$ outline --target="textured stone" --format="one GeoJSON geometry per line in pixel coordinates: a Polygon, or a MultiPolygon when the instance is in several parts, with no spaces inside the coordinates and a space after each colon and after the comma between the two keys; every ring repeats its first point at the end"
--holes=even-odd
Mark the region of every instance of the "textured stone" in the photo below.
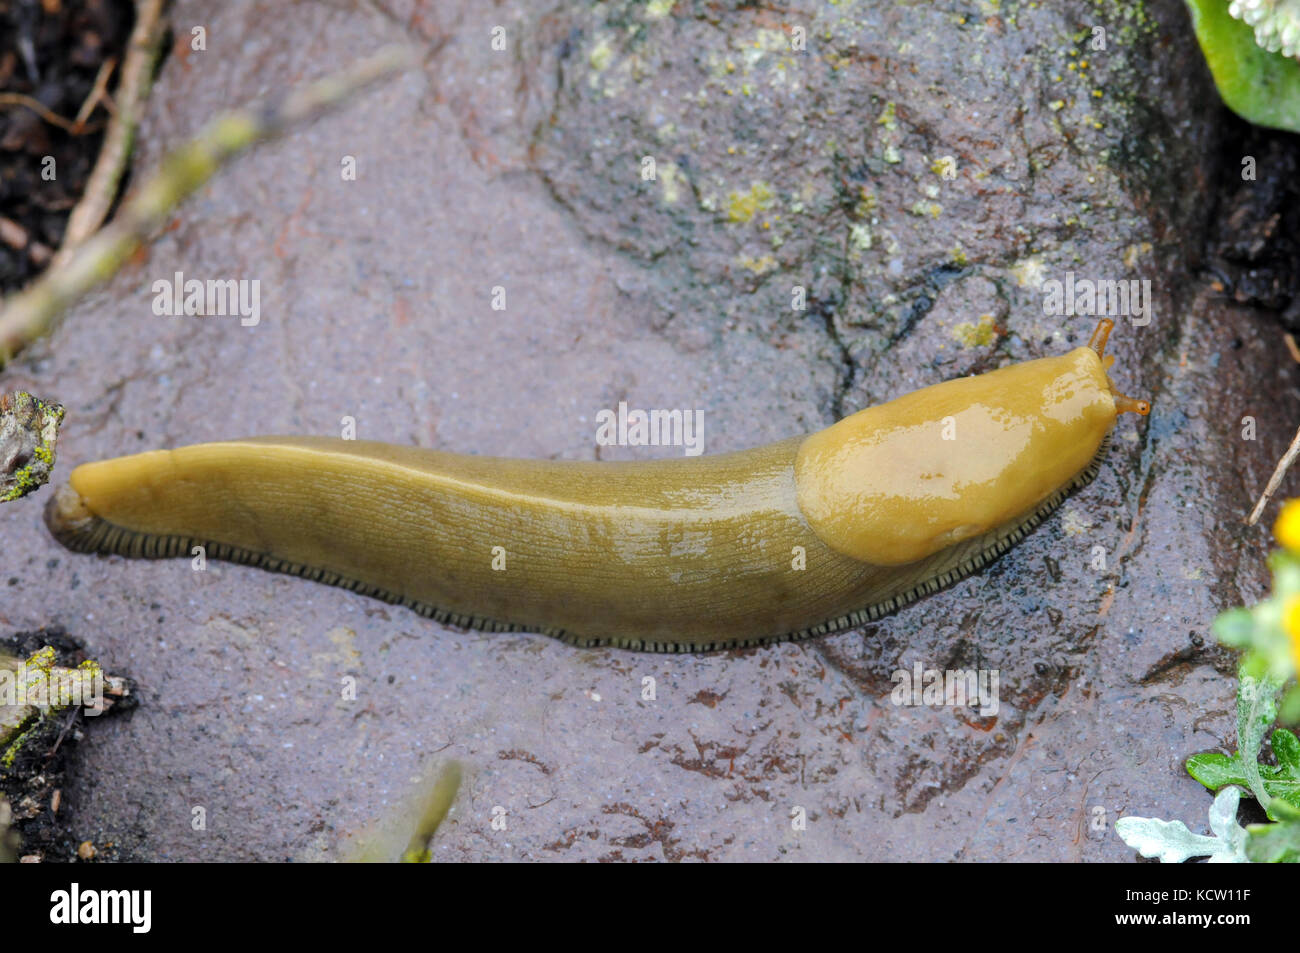
{"type": "MultiPolygon", "coordinates": [[[[172,51],[139,137],[146,168],[217,109],[287,85],[404,34],[430,47],[426,68],[238,163],[181,210],[160,240],[0,382],[45,394],[68,407],[59,467],[138,450],[266,432],[338,433],[343,416],[356,417],[359,437],[489,454],[593,459],[596,411],[618,406],[703,408],[711,453],[821,428],[838,415],[956,375],[1062,351],[1087,339],[1094,320],[1044,315],[1037,282],[1065,274],[1151,278],[1157,308],[1150,326],[1117,328],[1112,344],[1120,386],[1156,402],[1149,420],[1122,419],[1100,478],[992,568],[871,627],[802,644],[690,658],[574,650],[540,636],[462,633],[344,592],[240,567],[77,557],[54,545],[39,522],[45,492],[0,510],[0,628],[65,624],[105,666],[138,679],[142,704],[131,718],[98,729],[65,810],[77,837],[115,841],[122,856],[149,859],[335,858],[405,799],[426,761],[458,757],[468,774],[434,856],[458,859],[1120,860],[1133,857],[1111,829],[1122,813],[1202,819],[1210,797],[1180,769],[1183,757],[1231,741],[1231,660],[1207,638],[1214,614],[1261,593],[1266,532],[1240,525],[1293,427],[1278,413],[1296,378],[1271,326],[1203,290],[1198,273],[1216,148],[1213,94],[1179,3],[984,4],[970,17],[920,3],[805,3],[782,13],[737,3],[566,4],[382,3],[386,15],[323,5],[187,1],[170,13],[179,37],[205,23],[208,52],[172,51]],[[149,284],[174,273],[262,280],[262,321],[154,317],[149,284]],[[891,704],[892,673],[916,664],[1000,671],[998,715],[891,704]],[[1261,439],[1241,442],[1239,418],[1256,415],[1261,439]],[[807,53],[782,46],[795,26],[807,27],[807,53]],[[341,156],[357,156],[358,181],[340,181],[341,156]],[[1107,28],[1107,51],[1089,49],[1093,26],[1107,28]],[[339,697],[345,675],[359,680],[357,702],[339,697]],[[506,27],[507,51],[490,49],[492,26],[506,27]],[[809,310],[791,310],[793,287],[807,289],[809,310]],[[507,288],[507,310],[489,308],[494,286],[507,288]],[[794,808],[807,810],[807,831],[790,829],[794,808]],[[202,805],[208,829],[192,830],[191,808],[202,805]],[[641,700],[643,677],[656,679],[656,700],[641,700]],[[492,830],[493,808],[506,809],[506,831],[492,830]]],[[[648,449],[600,449],[602,458],[645,458],[648,449]]]]}

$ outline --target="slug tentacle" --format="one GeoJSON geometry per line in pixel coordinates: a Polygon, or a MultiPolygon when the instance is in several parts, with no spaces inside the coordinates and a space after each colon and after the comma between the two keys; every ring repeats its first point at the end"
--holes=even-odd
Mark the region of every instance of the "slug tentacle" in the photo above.
{"type": "Polygon", "coordinates": [[[579,646],[611,645],[646,651],[705,651],[808,638],[867,623],[977,571],[1014,545],[1097,472],[1117,413],[1146,407],[1114,391],[1102,365],[1108,327],[1099,326],[1088,348],[936,385],[860,412],[816,433],[737,453],[641,463],[533,461],[478,457],[383,444],[301,437],[267,437],[157,451],[79,466],[46,507],[46,524],[68,549],[145,558],[188,557],[200,545],[207,556],[311,579],[405,606],[443,623],[497,632],[537,631],[579,646]]]}
{"type": "MultiPolygon", "coordinates": [[[[1107,373],[1114,362],[1114,357],[1105,354],[1105,349],[1115,322],[1108,318],[1100,318],[1087,346],[1101,358],[1103,371],[1107,373]]],[[[1146,400],[1130,398],[1120,393],[1107,376],[1107,382],[1114,399],[1117,413],[1131,412],[1144,416],[1150,413],[1150,403],[1146,400]]]]}
{"type": "Polygon", "coordinates": [[[1117,411],[1121,413],[1129,412],[1136,413],[1142,416],[1147,416],[1150,411],[1150,404],[1147,400],[1131,398],[1117,392],[1114,399],[1117,411]]]}
{"type": "Polygon", "coordinates": [[[1108,318],[1101,318],[1098,323],[1087,345],[1102,359],[1106,359],[1105,350],[1110,334],[1114,327],[1114,321],[1108,318]]]}

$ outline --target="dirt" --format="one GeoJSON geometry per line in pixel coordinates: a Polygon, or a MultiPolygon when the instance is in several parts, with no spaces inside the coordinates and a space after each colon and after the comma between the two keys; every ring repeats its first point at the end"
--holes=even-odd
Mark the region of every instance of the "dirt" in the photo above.
{"type": "MultiPolygon", "coordinates": [[[[102,104],[86,115],[84,125],[73,132],[54,124],[30,108],[7,104],[0,107],[0,293],[17,289],[41,271],[61,242],[67,218],[81,196],[102,144],[107,113],[102,104]]],[[[64,120],[74,121],[91,94],[102,66],[112,58],[120,64],[135,16],[130,0],[47,0],[43,3],[0,0],[0,92],[30,97],[64,120]]],[[[112,94],[116,74],[106,90],[112,94]]]]}
{"type": "MultiPolygon", "coordinates": [[[[81,706],[49,710],[35,717],[16,739],[6,739],[4,759],[0,759],[0,798],[7,802],[12,820],[12,833],[18,835],[22,856],[48,862],[68,862],[78,859],[79,847],[82,860],[109,861],[116,858],[116,845],[111,842],[82,846],[64,820],[80,787],[75,754],[101,716],[123,717],[135,708],[135,698],[129,695],[111,700],[108,711],[89,717],[81,706]]],[[[54,649],[52,664],[65,668],[76,668],[88,659],[83,646],[58,627],[38,631],[17,633],[0,640],[0,654],[26,659],[41,650],[54,649]]]]}
{"type": "Polygon", "coordinates": [[[703,408],[713,453],[821,428],[840,415],[937,381],[1063,350],[1088,339],[1094,320],[1044,314],[1041,281],[1066,275],[1150,279],[1155,309],[1150,324],[1122,323],[1111,340],[1120,386],[1155,403],[1150,419],[1123,418],[1100,478],[990,569],[867,628],[801,644],[680,659],[572,649],[538,636],[462,633],[340,591],[239,567],[79,558],[57,548],[39,522],[43,494],[0,510],[0,576],[19,580],[0,596],[0,627],[64,623],[103,663],[139,679],[144,704],[79,754],[83,787],[67,824],[140,860],[338,858],[406,796],[428,761],[459,758],[468,779],[434,850],[439,859],[1133,860],[1112,826],[1126,812],[1201,822],[1211,798],[1180,766],[1187,755],[1232,743],[1232,660],[1207,634],[1215,614],[1263,593],[1268,532],[1241,523],[1294,429],[1295,368],[1275,325],[1281,299],[1236,299],[1212,267],[1232,196],[1218,199],[1234,143],[1179,3],[980,4],[963,11],[884,3],[805,3],[780,13],[743,3],[393,3],[367,8],[180,1],[169,14],[178,38],[205,24],[208,51],[172,50],[139,137],[146,167],[218,109],[300,80],[401,35],[428,49],[426,68],[240,163],[180,211],[156,244],[0,380],[60,400],[68,408],[60,466],[151,448],[270,432],[336,433],[350,415],[364,438],[511,456],[632,459],[645,450],[594,446],[594,413],[618,405],[703,408]],[[174,275],[261,279],[263,319],[154,317],[149,287],[174,275]],[[915,666],[999,671],[999,712],[892,703],[894,676],[915,666]],[[357,181],[340,180],[342,156],[358,158],[357,181]],[[339,697],[342,677],[358,678],[357,701],[339,697]],[[779,46],[805,26],[806,52],[779,46]],[[491,310],[493,287],[507,287],[509,307],[491,310]]]}
{"type": "Polygon", "coordinates": [[[1234,116],[1224,117],[1224,150],[1216,192],[1219,198],[1207,244],[1207,267],[1211,278],[1229,299],[1275,313],[1288,332],[1300,330],[1300,136],[1253,127],[1234,116]]]}

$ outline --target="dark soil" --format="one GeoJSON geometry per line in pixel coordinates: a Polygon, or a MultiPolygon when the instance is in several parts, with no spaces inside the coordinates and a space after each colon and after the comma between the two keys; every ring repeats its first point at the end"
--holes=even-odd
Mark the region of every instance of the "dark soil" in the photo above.
{"type": "MultiPolygon", "coordinates": [[[[21,286],[44,267],[62,239],[68,215],[82,194],[101,147],[107,114],[101,103],[88,118],[84,132],[76,135],[50,123],[27,106],[0,103],[0,294],[21,286]],[[54,179],[41,178],[46,156],[54,158],[54,179]]],[[[102,64],[111,57],[120,64],[135,16],[130,0],[0,0],[0,92],[30,96],[64,119],[74,121],[92,90],[102,64]]],[[[108,86],[110,95],[116,84],[116,70],[108,86]]]]}
{"type": "Polygon", "coordinates": [[[1275,311],[1287,331],[1300,332],[1300,135],[1256,127],[1223,110],[1227,128],[1216,190],[1218,204],[1207,248],[1207,264],[1226,295],[1237,302],[1275,311]]]}
{"type": "MultiPolygon", "coordinates": [[[[77,844],[61,823],[59,809],[70,807],[69,778],[73,750],[83,737],[88,720],[82,709],[78,707],[42,716],[30,730],[12,764],[0,764],[0,796],[8,800],[14,812],[14,829],[21,839],[21,855],[38,857],[45,861],[71,861],[77,859],[77,844]]],[[[32,632],[21,632],[0,640],[0,652],[26,658],[46,645],[56,649],[56,665],[74,668],[87,658],[83,646],[58,626],[32,632]]],[[[120,714],[136,707],[134,692],[113,705],[112,714],[120,714]]],[[[113,844],[98,844],[95,856],[100,860],[113,858],[113,844]]]]}

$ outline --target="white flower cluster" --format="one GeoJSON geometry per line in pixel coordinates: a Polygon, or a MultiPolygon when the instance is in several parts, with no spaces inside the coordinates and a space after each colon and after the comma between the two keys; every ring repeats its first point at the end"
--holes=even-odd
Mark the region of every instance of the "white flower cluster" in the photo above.
{"type": "Polygon", "coordinates": [[[1270,52],[1280,52],[1287,57],[1296,57],[1300,49],[1300,0],[1231,0],[1229,11],[1231,16],[1253,27],[1257,45],[1270,52]]]}

